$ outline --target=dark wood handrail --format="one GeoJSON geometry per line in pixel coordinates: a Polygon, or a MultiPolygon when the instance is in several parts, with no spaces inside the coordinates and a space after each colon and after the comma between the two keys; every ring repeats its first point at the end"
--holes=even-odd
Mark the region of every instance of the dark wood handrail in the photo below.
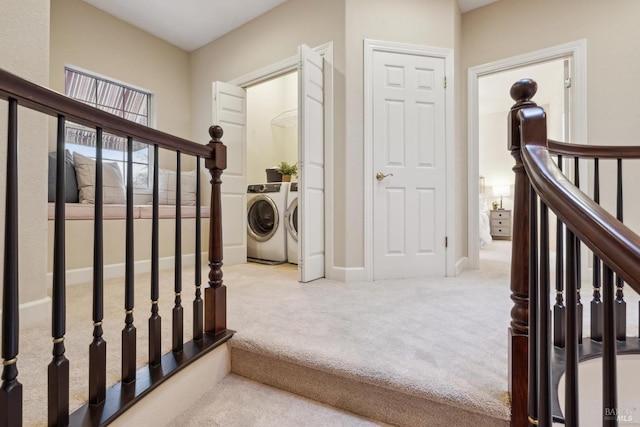
{"type": "Polygon", "coordinates": [[[55,117],[63,115],[67,121],[75,122],[92,128],[101,127],[103,131],[125,137],[130,136],[137,141],[144,142],[152,145],[156,144],[161,148],[179,151],[187,155],[200,156],[206,159],[212,157],[213,151],[210,146],[196,143],[125,119],[87,105],[54,91],[23,79],[0,68],[0,99],[16,99],[19,104],[55,117]]]}
{"type": "MultiPolygon", "coordinates": [[[[523,163],[529,179],[539,196],[567,226],[581,240],[616,273],[620,275],[636,292],[640,292],[640,237],[633,231],[596,203],[568,180],[560,170],[551,155],[547,140],[540,137],[539,129],[542,121],[546,121],[544,110],[539,107],[526,107],[517,112],[520,125],[521,148],[523,155],[523,163]]],[[[613,158],[627,158],[623,152],[617,150],[621,147],[610,147],[608,155],[613,158]]],[[[593,155],[605,147],[594,147],[593,151],[585,150],[593,155]]],[[[640,147],[628,147],[634,149],[627,152],[640,154],[640,147]]],[[[574,143],[571,148],[578,148],[574,143]]],[[[632,153],[631,158],[636,156],[632,153]]]]}
{"type": "Polygon", "coordinates": [[[556,141],[548,139],[547,147],[550,153],[557,155],[574,156],[582,158],[599,158],[616,159],[620,158],[627,159],[636,159],[640,158],[640,146],[615,146],[591,145],[575,144],[556,141]]]}

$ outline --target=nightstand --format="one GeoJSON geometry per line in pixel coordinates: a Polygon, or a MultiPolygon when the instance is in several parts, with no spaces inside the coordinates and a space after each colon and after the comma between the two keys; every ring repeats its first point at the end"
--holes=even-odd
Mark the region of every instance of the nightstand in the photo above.
{"type": "Polygon", "coordinates": [[[511,240],[511,210],[490,210],[490,233],[494,239],[500,239],[511,240]]]}

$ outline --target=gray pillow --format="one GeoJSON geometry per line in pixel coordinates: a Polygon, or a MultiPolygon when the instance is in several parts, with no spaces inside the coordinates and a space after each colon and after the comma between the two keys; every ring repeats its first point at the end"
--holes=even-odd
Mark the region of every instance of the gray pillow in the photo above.
{"type": "MultiPolygon", "coordinates": [[[[77,180],[73,159],[71,153],[67,150],[65,150],[65,203],[79,203],[77,180]]],[[[48,157],[48,202],[55,202],[56,175],[56,152],[51,152],[48,157]]]]}

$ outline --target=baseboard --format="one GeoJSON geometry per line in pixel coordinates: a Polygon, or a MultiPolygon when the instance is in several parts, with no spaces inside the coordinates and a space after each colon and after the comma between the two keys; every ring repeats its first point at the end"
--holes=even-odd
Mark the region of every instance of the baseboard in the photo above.
{"type": "MultiPolygon", "coordinates": [[[[51,313],[51,297],[46,297],[44,298],[20,304],[19,309],[20,328],[28,327],[42,322],[46,322],[49,320],[51,313]]],[[[0,309],[0,318],[2,313],[0,309]]]]}
{"type": "Polygon", "coordinates": [[[462,257],[456,262],[455,267],[455,275],[456,277],[460,275],[467,267],[469,261],[468,257],[462,257]]]}
{"type": "Polygon", "coordinates": [[[326,272],[325,277],[332,280],[347,282],[352,282],[365,281],[366,279],[365,271],[363,267],[353,267],[355,268],[339,267],[334,266],[326,272]]]}
{"type": "Polygon", "coordinates": [[[162,426],[186,408],[191,406],[198,398],[212,389],[231,371],[231,365],[229,343],[225,343],[189,365],[188,369],[183,369],[153,391],[145,398],[141,400],[114,421],[111,426],[139,426],[143,425],[156,426],[162,426]]]}
{"type": "MultiPolygon", "coordinates": [[[[91,283],[93,279],[93,267],[70,270],[66,271],[66,286],[86,283],[91,283]]],[[[103,274],[104,280],[123,277],[125,276],[125,263],[113,264],[104,266],[103,274]]],[[[134,270],[136,274],[151,272],[151,260],[139,260],[134,263],[134,270]]],[[[159,259],[159,266],[160,270],[173,268],[175,264],[174,257],[165,257],[159,259]]],[[[195,265],[195,257],[193,253],[191,254],[186,254],[182,256],[182,267],[195,265]]],[[[52,285],[53,273],[47,273],[47,288],[51,289],[52,285]]],[[[207,265],[208,254],[203,251],[202,256],[203,266],[207,265]]]]}

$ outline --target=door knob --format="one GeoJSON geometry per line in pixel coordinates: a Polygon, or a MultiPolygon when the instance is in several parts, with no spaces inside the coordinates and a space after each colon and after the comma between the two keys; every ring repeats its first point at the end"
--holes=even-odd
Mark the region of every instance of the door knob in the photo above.
{"type": "Polygon", "coordinates": [[[379,181],[385,180],[383,179],[389,176],[393,176],[393,173],[387,174],[386,175],[381,172],[378,172],[375,177],[379,181]]]}

